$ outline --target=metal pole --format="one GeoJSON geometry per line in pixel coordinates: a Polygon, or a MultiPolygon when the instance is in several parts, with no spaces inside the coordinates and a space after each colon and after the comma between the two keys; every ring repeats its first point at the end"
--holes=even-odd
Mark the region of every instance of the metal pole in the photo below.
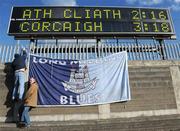
{"type": "Polygon", "coordinates": [[[99,43],[100,45],[101,40],[97,38],[96,41],[96,45],[97,45],[95,49],[97,53],[97,57],[99,58],[100,56],[100,52],[99,47],[100,49],[99,43]]]}
{"type": "Polygon", "coordinates": [[[76,39],[76,43],[78,46],[79,41],[80,40],[76,39]]]}
{"type": "Polygon", "coordinates": [[[100,39],[96,39],[96,43],[98,46],[98,44],[101,40],[100,39]]]}
{"type": "Polygon", "coordinates": [[[58,44],[58,39],[56,39],[56,47],[58,44]]]}
{"type": "MultiPolygon", "coordinates": [[[[116,39],[116,44],[118,48],[119,39],[116,39]]],[[[115,48],[116,48],[116,47],[115,46],[115,48]]]]}
{"type": "Polygon", "coordinates": [[[159,41],[160,47],[160,53],[162,57],[162,60],[165,60],[165,48],[163,48],[164,46],[164,40],[162,39],[157,39],[158,43],[159,41]]]}
{"type": "Polygon", "coordinates": [[[26,55],[28,55],[27,59],[28,57],[27,64],[27,76],[26,74],[27,78],[26,76],[26,81],[28,81],[29,73],[30,63],[30,59],[31,49],[34,48],[35,44],[35,40],[33,39],[30,40],[30,41],[28,54],[26,55]]]}
{"type": "Polygon", "coordinates": [[[138,40],[135,36],[134,38],[135,42],[137,47],[138,47],[138,40]]]}
{"type": "Polygon", "coordinates": [[[137,47],[139,47],[138,43],[138,39],[135,37],[134,36],[135,43],[134,50],[135,48],[134,52],[135,50],[135,59],[136,59],[140,58],[140,54],[143,53],[141,54],[145,53],[143,51],[141,52],[138,50],[139,48],[137,47]]]}

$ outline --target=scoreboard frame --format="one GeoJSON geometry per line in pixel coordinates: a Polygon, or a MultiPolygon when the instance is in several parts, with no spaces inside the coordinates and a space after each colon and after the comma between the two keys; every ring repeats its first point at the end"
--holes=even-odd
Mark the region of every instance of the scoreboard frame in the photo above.
{"type": "MultiPolygon", "coordinates": [[[[103,6],[98,7],[96,6],[68,6],[20,6],[16,7],[16,6],[11,8],[11,14],[8,27],[8,35],[13,36],[17,39],[54,39],[75,38],[89,39],[94,38],[145,38],[166,39],[176,39],[175,31],[172,19],[169,8],[153,8],[147,7],[149,8],[141,7],[129,7],[103,6]],[[14,25],[10,25],[14,22],[25,21],[37,21],[42,22],[42,18],[27,18],[29,19],[23,18],[12,18],[13,14],[13,12],[15,8],[39,9],[54,8],[65,8],[70,9],[68,8],[76,9],[80,9],[84,8],[90,9],[88,8],[103,9],[114,9],[118,10],[119,9],[120,11],[124,9],[131,10],[131,9],[138,10],[139,15],[139,19],[138,20],[134,20],[130,19],[129,22],[136,22],[140,24],[141,30],[142,31],[130,31],[126,32],[106,31],[92,31],[80,32],[82,31],[75,32],[71,31],[67,32],[66,31],[54,32],[53,31],[45,32],[18,32],[18,29],[16,32],[12,32],[11,30],[14,25]],[[149,19],[143,19],[141,10],[165,10],[167,14],[167,19],[163,20],[149,19]],[[156,24],[159,22],[162,25],[163,22],[168,23],[168,27],[169,31],[165,32],[160,31],[158,32],[145,32],[144,29],[144,22],[148,23],[149,21],[156,24]]],[[[72,21],[77,19],[74,18],[67,19],[65,18],[57,18],[55,19],[60,21],[62,20],[66,20],[66,21],[70,20],[72,21]]],[[[43,20],[48,20],[50,21],[56,18],[44,18],[43,20]]],[[[101,19],[90,18],[90,20],[99,21],[101,21],[101,19]]],[[[122,22],[124,22],[122,21],[128,22],[127,20],[116,20],[122,22]]],[[[78,19],[77,20],[81,20],[83,18],[76,18],[78,19]]],[[[25,15],[29,17],[31,16],[25,15]]],[[[113,22],[116,21],[115,19],[113,22]]],[[[86,20],[85,17],[84,20],[86,20]]],[[[108,20],[111,21],[113,20],[108,20]]],[[[19,27],[20,29],[20,24],[19,27]]]]}

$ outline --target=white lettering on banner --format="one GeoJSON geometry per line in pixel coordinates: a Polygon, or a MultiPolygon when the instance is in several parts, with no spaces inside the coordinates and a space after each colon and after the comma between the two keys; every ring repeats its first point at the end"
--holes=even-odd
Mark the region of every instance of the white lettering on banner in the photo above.
{"type": "Polygon", "coordinates": [[[33,57],[33,63],[37,63],[44,64],[48,63],[49,64],[53,64],[66,65],[67,64],[66,61],[62,61],[61,59],[61,61],[57,60],[51,60],[53,59],[48,60],[50,59],[40,58],[38,59],[37,57],[33,57]]]}
{"type": "Polygon", "coordinates": [[[33,63],[39,63],[37,62],[42,63],[47,63],[47,60],[45,58],[44,61],[40,58],[38,62],[36,59],[36,57],[33,57],[33,63]]]}
{"type": "Polygon", "coordinates": [[[99,60],[95,59],[90,60],[86,60],[82,61],[84,60],[80,61],[79,60],[79,64],[100,64],[104,62],[110,62],[114,61],[119,60],[120,56],[110,56],[110,57],[98,59],[99,60]]]}
{"type": "MultiPolygon", "coordinates": [[[[80,61],[72,61],[71,60],[70,65],[76,64],[80,63],[78,64],[99,64],[105,62],[110,62],[114,61],[119,60],[120,56],[118,55],[116,56],[111,56],[106,58],[98,59],[98,60],[96,59],[80,61]]],[[[60,60],[55,60],[51,59],[41,58],[38,59],[37,57],[33,57],[33,63],[36,63],[47,64],[45,63],[52,64],[67,65],[66,61],[60,60]]]]}
{"type": "Polygon", "coordinates": [[[67,97],[66,96],[62,96],[61,94],[60,99],[60,104],[64,105],[68,103],[67,97]]]}
{"type": "Polygon", "coordinates": [[[85,104],[83,103],[89,104],[96,103],[100,96],[100,94],[96,93],[98,94],[92,95],[94,94],[88,94],[84,95],[86,94],[77,95],[76,98],[77,99],[73,99],[73,96],[69,95],[71,96],[67,96],[61,95],[60,98],[60,103],[61,105],[65,105],[68,104],[68,100],[69,100],[69,104],[71,105],[75,105],[76,103],[76,101],[74,100],[77,100],[77,103],[80,104],[85,104]]]}
{"type": "Polygon", "coordinates": [[[76,104],[73,100],[73,96],[69,96],[70,98],[69,97],[70,103],[71,105],[75,105],[76,104]]]}
{"type": "MultiPolygon", "coordinates": [[[[118,60],[120,60],[118,59],[122,56],[118,55],[114,56],[115,55],[105,58],[96,60],[97,59],[88,60],[82,61],[84,60],[80,61],[71,61],[70,64],[71,65],[80,63],[78,64],[96,64],[110,61],[110,62],[118,60]]],[[[33,63],[36,63],[47,64],[45,63],[52,64],[67,65],[66,61],[60,60],[56,60],[43,58],[39,58],[34,56],[33,59],[33,63]]]]}
{"type": "Polygon", "coordinates": [[[76,64],[80,63],[78,62],[80,61],[71,61],[70,65],[71,63],[71,65],[76,64]]]}

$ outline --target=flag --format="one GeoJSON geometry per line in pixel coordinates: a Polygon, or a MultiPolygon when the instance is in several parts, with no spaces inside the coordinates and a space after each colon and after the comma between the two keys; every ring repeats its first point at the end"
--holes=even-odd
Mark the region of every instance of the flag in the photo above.
{"type": "Polygon", "coordinates": [[[128,69],[127,52],[121,52],[119,53],[113,54],[102,58],[83,60],[54,59],[50,58],[42,57],[34,55],[30,55],[29,77],[34,77],[37,81],[39,86],[38,95],[38,105],[49,105],[51,106],[56,105],[68,105],[72,106],[91,105],[110,103],[116,102],[127,101],[131,99],[129,82],[128,69]]]}

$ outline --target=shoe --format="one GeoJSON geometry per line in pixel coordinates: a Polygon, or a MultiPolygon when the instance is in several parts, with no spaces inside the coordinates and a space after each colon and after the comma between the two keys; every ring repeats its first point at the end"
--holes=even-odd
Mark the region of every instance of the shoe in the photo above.
{"type": "Polygon", "coordinates": [[[24,126],[27,128],[30,128],[30,124],[28,124],[24,126]]]}
{"type": "Polygon", "coordinates": [[[18,123],[21,125],[25,125],[25,122],[21,121],[18,123]]]}
{"type": "Polygon", "coordinates": [[[25,125],[27,124],[23,124],[18,126],[20,128],[30,128],[30,124],[25,125]]]}
{"type": "Polygon", "coordinates": [[[19,122],[18,125],[19,128],[24,128],[25,127],[25,123],[23,122],[19,122]]]}

